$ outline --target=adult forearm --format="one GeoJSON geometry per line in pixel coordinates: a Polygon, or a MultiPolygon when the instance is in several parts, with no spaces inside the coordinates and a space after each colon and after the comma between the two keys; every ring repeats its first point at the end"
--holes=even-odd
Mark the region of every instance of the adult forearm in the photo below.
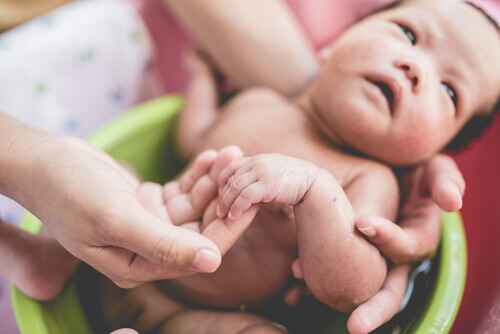
{"type": "Polygon", "coordinates": [[[29,126],[0,111],[0,193],[19,202],[24,202],[26,187],[24,186],[32,173],[33,159],[35,155],[36,147],[41,143],[53,136],[41,130],[29,126]]]}
{"type": "Polygon", "coordinates": [[[305,36],[289,9],[280,0],[213,0],[209,1],[199,0],[162,0],[193,38],[211,57],[219,68],[240,87],[245,87],[262,85],[270,87],[288,95],[293,95],[299,92],[318,72],[318,66],[313,48],[305,36]]]}

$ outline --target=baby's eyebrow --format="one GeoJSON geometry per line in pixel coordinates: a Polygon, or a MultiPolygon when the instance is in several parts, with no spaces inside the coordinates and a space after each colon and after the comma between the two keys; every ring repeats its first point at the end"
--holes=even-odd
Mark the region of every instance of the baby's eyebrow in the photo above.
{"type": "Polygon", "coordinates": [[[490,16],[485,10],[471,2],[465,1],[464,3],[474,8],[482,14],[495,28],[499,33],[499,38],[500,36],[500,27],[497,21],[490,16]]]}

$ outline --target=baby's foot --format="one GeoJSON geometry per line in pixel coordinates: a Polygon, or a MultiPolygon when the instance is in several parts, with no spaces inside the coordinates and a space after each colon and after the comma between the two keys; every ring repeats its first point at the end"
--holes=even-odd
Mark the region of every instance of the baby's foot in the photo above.
{"type": "Polygon", "coordinates": [[[241,214],[256,204],[268,202],[274,202],[294,206],[299,203],[307,192],[314,180],[318,171],[318,167],[306,161],[278,154],[260,154],[255,156],[241,159],[233,163],[222,171],[218,181],[219,191],[221,198],[217,211],[218,217],[223,218],[227,216],[233,220],[239,218],[241,214]]]}
{"type": "Polygon", "coordinates": [[[22,230],[14,226],[0,222],[0,273],[5,276],[8,280],[29,297],[40,300],[49,300],[58,296],[67,280],[75,271],[80,261],[67,252],[54,238],[47,234],[35,235],[22,230]]]}

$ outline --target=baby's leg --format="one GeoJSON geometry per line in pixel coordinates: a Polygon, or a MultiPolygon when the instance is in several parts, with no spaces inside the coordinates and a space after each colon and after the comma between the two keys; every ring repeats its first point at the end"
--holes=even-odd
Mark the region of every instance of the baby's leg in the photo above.
{"type": "Polygon", "coordinates": [[[192,52],[186,59],[186,66],[191,76],[191,81],[187,92],[185,105],[179,119],[177,130],[177,139],[182,157],[188,159],[194,154],[195,150],[201,139],[208,129],[215,121],[218,115],[217,112],[218,96],[217,85],[213,74],[208,64],[196,53],[192,52]]]}
{"type": "Polygon", "coordinates": [[[160,333],[195,334],[274,334],[289,333],[283,326],[273,323],[266,319],[252,314],[241,312],[229,312],[202,310],[197,310],[185,309],[167,320],[161,328],[160,333]]]}
{"type": "Polygon", "coordinates": [[[55,298],[61,291],[66,281],[75,271],[80,261],[69,253],[51,236],[47,234],[41,234],[35,235],[3,222],[0,219],[0,273],[29,297],[40,300],[49,300],[55,298]]]}
{"type": "Polygon", "coordinates": [[[152,282],[127,290],[118,288],[104,277],[100,284],[101,298],[104,313],[104,317],[108,327],[112,329],[126,327],[130,327],[141,333],[150,333],[203,334],[238,334],[242,333],[249,334],[272,334],[287,333],[282,327],[256,315],[240,312],[228,312],[188,309],[181,303],[166,294],[152,282]]]}
{"type": "Polygon", "coordinates": [[[237,218],[258,203],[271,201],[293,206],[297,228],[298,246],[301,273],[308,287],[315,297],[327,304],[341,311],[349,311],[375,294],[380,288],[384,281],[387,269],[385,260],[377,249],[363,238],[354,228],[356,214],[345,192],[332,174],[306,161],[277,154],[264,154],[238,160],[223,171],[219,179],[219,185],[222,189],[219,216],[237,218]]]}

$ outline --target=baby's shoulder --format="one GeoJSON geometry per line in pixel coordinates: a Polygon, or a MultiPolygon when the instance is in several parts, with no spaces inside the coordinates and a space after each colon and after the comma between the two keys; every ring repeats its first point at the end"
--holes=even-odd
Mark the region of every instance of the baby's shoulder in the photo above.
{"type": "Polygon", "coordinates": [[[359,158],[357,162],[359,167],[357,168],[358,174],[355,179],[363,179],[365,183],[368,182],[376,186],[381,187],[392,189],[396,190],[399,189],[399,182],[395,173],[391,166],[380,162],[364,158],[359,158]]]}
{"type": "Polygon", "coordinates": [[[239,108],[243,106],[252,106],[265,104],[272,105],[286,105],[290,104],[289,100],[281,94],[269,88],[263,87],[255,87],[253,88],[249,88],[242,91],[235,97],[232,99],[228,105],[228,107],[233,108],[239,108]]]}

